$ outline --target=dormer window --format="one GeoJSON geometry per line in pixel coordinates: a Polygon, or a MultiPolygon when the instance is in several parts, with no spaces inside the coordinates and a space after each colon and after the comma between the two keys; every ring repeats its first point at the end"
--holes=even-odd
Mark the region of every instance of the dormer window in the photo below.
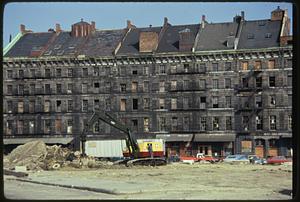
{"type": "Polygon", "coordinates": [[[253,33],[249,33],[247,36],[248,39],[254,39],[254,34],[253,33]]]}

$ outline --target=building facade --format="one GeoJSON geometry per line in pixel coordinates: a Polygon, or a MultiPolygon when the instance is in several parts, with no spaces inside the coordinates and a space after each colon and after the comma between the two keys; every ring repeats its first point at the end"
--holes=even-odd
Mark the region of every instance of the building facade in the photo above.
{"type": "MultiPolygon", "coordinates": [[[[24,25],[20,25],[20,33],[4,51],[3,72],[4,145],[8,148],[38,138],[49,144],[66,144],[79,148],[79,138],[83,130],[84,125],[92,115],[96,107],[109,112],[128,126],[139,139],[161,138],[166,140],[167,155],[194,155],[199,152],[209,155],[223,156],[234,153],[255,154],[260,156],[291,155],[292,141],[292,49],[290,31],[290,20],[287,15],[287,11],[278,8],[271,13],[271,19],[249,21],[245,20],[244,12],[234,17],[232,22],[220,23],[208,23],[203,15],[200,24],[184,25],[171,25],[165,17],[162,27],[137,28],[128,20],[126,29],[112,30],[97,30],[94,22],[89,23],[82,21],[72,25],[71,31],[62,31],[59,24],[48,32],[36,33],[25,29],[24,25]]],[[[88,139],[116,139],[125,138],[124,134],[104,123],[96,123],[88,135],[88,139]]]]}

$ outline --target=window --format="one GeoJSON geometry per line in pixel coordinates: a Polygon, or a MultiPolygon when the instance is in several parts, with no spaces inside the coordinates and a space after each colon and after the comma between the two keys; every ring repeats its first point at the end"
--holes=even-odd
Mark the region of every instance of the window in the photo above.
{"type": "Polygon", "coordinates": [[[93,126],[93,132],[95,133],[99,133],[100,131],[100,125],[99,121],[96,121],[94,125],[93,126]]]}
{"type": "Polygon", "coordinates": [[[138,82],[132,82],[132,89],[131,87],[132,92],[137,92],[138,86],[138,82]]]}
{"type": "Polygon", "coordinates": [[[188,116],[184,116],[186,117],[183,117],[183,130],[187,131],[188,130],[190,129],[190,118],[188,116]]]}
{"type": "Polygon", "coordinates": [[[19,101],[18,104],[18,113],[23,113],[24,111],[24,105],[23,101],[19,101]]]}
{"type": "Polygon", "coordinates": [[[207,124],[207,120],[206,117],[200,117],[200,131],[206,131],[207,127],[206,129],[207,124]]]}
{"type": "Polygon", "coordinates": [[[24,85],[23,84],[19,84],[18,87],[18,93],[19,95],[23,95],[24,93],[24,85]]]}
{"type": "Polygon", "coordinates": [[[111,106],[111,102],[109,98],[105,100],[105,109],[106,111],[110,111],[111,106]]]}
{"type": "Polygon", "coordinates": [[[218,108],[218,97],[212,97],[212,107],[214,108],[218,108]]]}
{"type": "Polygon", "coordinates": [[[270,98],[270,106],[274,107],[276,104],[276,100],[275,95],[271,95],[269,96],[270,98]]]}
{"type": "Polygon", "coordinates": [[[247,39],[254,39],[254,34],[253,33],[249,33],[248,35],[247,33],[247,39]]]}
{"type": "Polygon", "coordinates": [[[172,120],[171,126],[172,128],[172,131],[177,131],[178,129],[178,118],[176,117],[172,117],[171,121],[172,120]]]}
{"type": "Polygon", "coordinates": [[[230,62],[226,62],[225,65],[225,71],[231,71],[231,69],[232,63],[230,62]]]}
{"type": "Polygon", "coordinates": [[[105,82],[105,84],[106,92],[110,92],[111,88],[111,83],[109,82],[105,82]]]}
{"type": "Polygon", "coordinates": [[[165,74],[166,73],[165,69],[165,65],[159,65],[159,74],[165,74]]]}
{"type": "Polygon", "coordinates": [[[126,68],[127,67],[124,66],[120,67],[120,75],[126,75],[126,68]]]}
{"type": "Polygon", "coordinates": [[[183,82],[183,86],[184,90],[188,90],[189,88],[189,80],[184,80],[183,82]]]}
{"type": "Polygon", "coordinates": [[[44,121],[44,133],[50,133],[51,125],[51,120],[49,119],[45,120],[44,121]]]}
{"type": "Polygon", "coordinates": [[[110,73],[111,69],[108,65],[106,68],[105,66],[105,75],[110,75],[111,71],[110,73]]]}
{"type": "Polygon", "coordinates": [[[256,86],[257,88],[261,88],[262,86],[262,77],[257,77],[256,80],[256,86]]]}
{"type": "Polygon", "coordinates": [[[262,99],[261,95],[259,95],[255,97],[255,102],[257,103],[255,103],[257,108],[261,108],[262,106],[262,99]]]}
{"type": "Polygon", "coordinates": [[[150,118],[146,117],[144,119],[144,132],[149,132],[149,119],[150,118]]]}
{"type": "Polygon", "coordinates": [[[177,82],[178,81],[174,80],[172,81],[171,82],[171,90],[176,90],[177,88],[177,82]]]}
{"type": "Polygon", "coordinates": [[[212,63],[212,71],[218,71],[218,63],[212,63]]]}
{"type": "Polygon", "coordinates": [[[189,98],[187,97],[183,97],[183,108],[186,109],[189,107],[189,98]]]}
{"type": "Polygon", "coordinates": [[[261,61],[255,61],[255,70],[260,70],[261,68],[261,61]]]}
{"type": "Polygon", "coordinates": [[[165,82],[164,81],[160,81],[159,86],[159,92],[165,92],[165,82]]]}
{"type": "Polygon", "coordinates": [[[120,111],[126,111],[126,99],[121,99],[120,102],[120,111]]]}
{"type": "Polygon", "coordinates": [[[292,80],[292,75],[288,75],[287,78],[287,84],[288,86],[292,86],[292,82],[293,78],[292,80]]]}
{"type": "Polygon", "coordinates": [[[213,89],[218,89],[219,87],[218,83],[218,79],[213,79],[213,89]]]}
{"type": "Polygon", "coordinates": [[[270,116],[270,130],[276,130],[276,116],[272,115],[274,116],[270,116]]]}
{"type": "Polygon", "coordinates": [[[213,130],[219,130],[219,117],[213,117],[213,122],[212,120],[213,126],[213,130]]]}
{"type": "Polygon", "coordinates": [[[68,83],[67,86],[67,93],[72,93],[73,89],[73,87],[72,83],[68,83]]]}
{"type": "Polygon", "coordinates": [[[62,129],[62,120],[61,119],[57,119],[56,121],[55,119],[55,132],[57,133],[61,133],[62,129]]]}
{"type": "Polygon", "coordinates": [[[120,84],[120,91],[122,92],[126,92],[126,84],[120,84]]]}
{"type": "Polygon", "coordinates": [[[288,106],[292,106],[292,94],[288,94],[288,106]]]}
{"type": "Polygon", "coordinates": [[[99,76],[99,67],[95,67],[93,68],[94,72],[93,70],[93,76],[99,76]]]}
{"type": "Polygon", "coordinates": [[[242,84],[244,88],[248,88],[248,82],[247,78],[242,78],[242,84]]]}
{"type": "Polygon", "coordinates": [[[23,70],[19,70],[19,78],[24,78],[24,71],[23,70]]]}
{"type": "Polygon", "coordinates": [[[32,100],[30,101],[29,102],[29,113],[34,113],[35,111],[35,102],[36,101],[32,100]]]}
{"type": "Polygon", "coordinates": [[[62,103],[61,100],[56,100],[56,112],[61,112],[62,103]]]}
{"type": "Polygon", "coordinates": [[[132,71],[132,75],[137,75],[138,73],[139,72],[135,69],[133,70],[132,71]]]}
{"type": "Polygon", "coordinates": [[[144,110],[149,110],[150,106],[150,99],[148,98],[144,98],[143,100],[143,104],[144,110]]]}
{"type": "Polygon", "coordinates": [[[206,97],[200,97],[200,109],[205,109],[206,107],[206,97]]]}
{"type": "Polygon", "coordinates": [[[49,69],[45,69],[45,76],[46,78],[50,78],[51,76],[51,70],[49,69]]]}
{"type": "Polygon", "coordinates": [[[166,118],[164,117],[159,117],[159,125],[158,123],[159,127],[159,131],[166,131],[166,118]]]}
{"type": "Polygon", "coordinates": [[[13,122],[12,120],[7,120],[6,125],[6,135],[11,135],[12,134],[13,122]]]}
{"type": "Polygon", "coordinates": [[[68,112],[72,112],[73,110],[73,100],[68,100],[67,103],[68,105],[67,110],[68,112]]]}
{"type": "Polygon", "coordinates": [[[188,71],[190,66],[189,64],[184,64],[184,72],[186,73],[190,72],[188,71]]]}
{"type": "Polygon", "coordinates": [[[268,69],[274,69],[275,67],[275,60],[269,60],[268,63],[268,69]]]}
{"type": "Polygon", "coordinates": [[[145,75],[149,75],[149,67],[147,66],[146,65],[143,69],[143,74],[145,75]]]}
{"type": "Polygon", "coordinates": [[[249,117],[248,116],[244,116],[242,117],[242,121],[243,125],[242,123],[243,129],[244,131],[248,131],[249,129],[249,117]]]}
{"type": "Polygon", "coordinates": [[[68,77],[73,77],[73,69],[72,68],[68,68],[68,77]]]}
{"type": "Polygon", "coordinates": [[[165,109],[165,99],[164,98],[160,98],[159,101],[159,109],[165,109]]]}
{"type": "Polygon", "coordinates": [[[86,83],[83,83],[82,86],[82,93],[87,93],[88,89],[88,87],[86,83]]]}
{"type": "Polygon", "coordinates": [[[50,84],[45,84],[45,94],[51,94],[51,91],[50,84]]]}
{"type": "Polygon", "coordinates": [[[231,79],[229,78],[225,78],[225,88],[231,88],[231,79]]]}
{"type": "Polygon", "coordinates": [[[132,119],[134,120],[130,120],[132,121],[132,125],[133,127],[132,126],[133,131],[136,131],[134,132],[138,131],[138,120],[136,119],[132,119]]]}
{"type": "Polygon", "coordinates": [[[7,79],[12,79],[13,77],[13,71],[11,70],[7,70],[7,79]]]}
{"type": "Polygon", "coordinates": [[[138,108],[138,99],[133,98],[132,101],[132,108],[133,110],[137,110],[138,108]]]}
{"type": "Polygon", "coordinates": [[[232,130],[232,117],[230,116],[226,116],[226,130],[232,130]]]}
{"type": "Polygon", "coordinates": [[[45,100],[44,103],[44,112],[50,112],[50,104],[51,104],[49,100],[45,100]]]}
{"type": "Polygon", "coordinates": [[[35,122],[34,120],[30,120],[28,123],[29,127],[29,134],[34,134],[35,122]]]}
{"type": "Polygon", "coordinates": [[[199,68],[199,72],[201,73],[205,73],[206,71],[206,64],[204,63],[200,63],[199,68]]]}
{"type": "Polygon", "coordinates": [[[88,77],[88,68],[82,68],[82,76],[84,77],[88,77]]]}
{"type": "Polygon", "coordinates": [[[88,100],[83,100],[82,103],[82,112],[87,112],[88,110],[88,100]]]}
{"type": "Polygon", "coordinates": [[[60,84],[56,84],[56,92],[57,94],[61,94],[62,92],[62,85],[60,84]]]}
{"type": "Polygon", "coordinates": [[[22,120],[18,120],[17,123],[17,134],[23,134],[24,126],[24,121],[22,120]]]}
{"type": "Polygon", "coordinates": [[[67,120],[67,132],[68,134],[72,134],[73,130],[72,131],[73,125],[73,121],[74,120],[71,119],[67,120]]]}
{"type": "Polygon", "coordinates": [[[7,103],[7,113],[12,113],[13,109],[13,102],[10,100],[8,100],[7,103]]]}
{"type": "Polygon", "coordinates": [[[248,70],[248,62],[244,61],[245,62],[241,62],[242,71],[243,70],[248,70]]]}
{"type": "Polygon", "coordinates": [[[177,109],[177,98],[171,98],[171,109],[177,109]]]}
{"type": "Polygon", "coordinates": [[[100,85],[100,83],[99,82],[95,82],[94,84],[94,88],[95,88],[99,89],[100,85]]]}
{"type": "Polygon", "coordinates": [[[30,74],[31,78],[34,78],[36,74],[35,73],[35,69],[30,69],[30,74]]]}
{"type": "Polygon", "coordinates": [[[231,96],[225,96],[225,104],[226,108],[231,108],[232,107],[231,96]]]}
{"type": "Polygon", "coordinates": [[[266,33],[265,36],[265,38],[271,38],[271,33],[266,33]]]}
{"type": "Polygon", "coordinates": [[[61,77],[62,76],[62,72],[60,68],[58,69],[56,69],[56,77],[61,77]]]}
{"type": "Polygon", "coordinates": [[[200,79],[199,82],[199,86],[201,90],[202,88],[202,90],[206,88],[206,83],[205,79],[200,79]]]}
{"type": "Polygon", "coordinates": [[[290,115],[288,115],[288,129],[291,130],[292,128],[292,116],[290,115]]]}
{"type": "Polygon", "coordinates": [[[7,94],[11,95],[13,90],[13,86],[11,85],[7,85],[7,94]]]}
{"type": "Polygon", "coordinates": [[[177,71],[177,66],[176,65],[172,65],[171,68],[171,74],[175,74],[177,71]]]}
{"type": "Polygon", "coordinates": [[[270,76],[269,79],[269,86],[271,87],[275,87],[275,76],[270,76]]]}
{"type": "Polygon", "coordinates": [[[149,81],[144,81],[143,84],[143,88],[144,92],[148,92],[149,90],[149,81]]]}
{"type": "Polygon", "coordinates": [[[256,116],[256,129],[258,130],[262,130],[263,129],[262,124],[262,116],[256,116]]]}

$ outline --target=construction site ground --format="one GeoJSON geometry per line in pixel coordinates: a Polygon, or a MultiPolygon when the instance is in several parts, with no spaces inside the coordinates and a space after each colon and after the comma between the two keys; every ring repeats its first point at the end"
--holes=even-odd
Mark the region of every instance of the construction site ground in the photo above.
{"type": "Polygon", "coordinates": [[[174,163],[164,166],[159,166],[155,167],[147,166],[141,166],[129,167],[113,165],[103,168],[81,168],[63,167],[58,170],[44,171],[28,171],[29,175],[26,177],[16,177],[8,175],[4,175],[4,193],[6,198],[13,199],[122,199],[197,199],[204,200],[223,199],[260,200],[271,199],[291,199],[292,183],[292,165],[266,165],[238,164],[234,165],[222,163],[210,164],[203,164],[197,163],[193,164],[174,163]]]}

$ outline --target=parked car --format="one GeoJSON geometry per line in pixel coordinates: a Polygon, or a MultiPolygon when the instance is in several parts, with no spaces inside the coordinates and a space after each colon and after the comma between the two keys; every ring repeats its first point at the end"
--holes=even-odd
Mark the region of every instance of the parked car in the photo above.
{"type": "Polygon", "coordinates": [[[258,157],[260,156],[253,155],[249,155],[248,158],[250,162],[250,163],[255,164],[259,164],[263,165],[267,163],[266,159],[264,158],[258,157]]]}
{"type": "Polygon", "coordinates": [[[290,159],[288,159],[284,156],[273,156],[275,157],[271,157],[267,159],[267,164],[281,164],[287,162],[292,162],[292,160],[290,159]]]}
{"type": "Polygon", "coordinates": [[[249,160],[247,156],[246,155],[242,155],[236,154],[238,155],[228,155],[225,159],[224,157],[223,162],[228,163],[240,162],[241,163],[249,163],[249,160]]]}

